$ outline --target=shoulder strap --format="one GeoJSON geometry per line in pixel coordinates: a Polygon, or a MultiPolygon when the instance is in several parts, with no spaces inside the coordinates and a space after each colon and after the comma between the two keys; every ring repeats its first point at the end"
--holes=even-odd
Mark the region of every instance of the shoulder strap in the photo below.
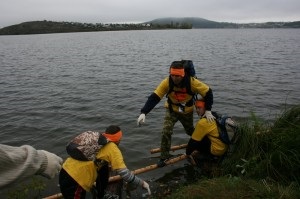
{"type": "Polygon", "coordinates": [[[174,88],[174,84],[171,78],[171,76],[169,76],[169,89],[167,94],[166,95],[167,99],[168,97],[168,95],[172,92],[174,88]]]}
{"type": "Polygon", "coordinates": [[[226,121],[226,119],[230,116],[224,115],[222,115],[217,118],[217,122],[221,128],[225,128],[226,131],[225,125],[226,121]]]}
{"type": "Polygon", "coordinates": [[[192,92],[191,87],[191,81],[195,80],[192,78],[194,77],[188,76],[186,77],[185,78],[186,83],[185,81],[185,83],[187,91],[188,94],[192,96],[193,96],[196,94],[192,92]]]}

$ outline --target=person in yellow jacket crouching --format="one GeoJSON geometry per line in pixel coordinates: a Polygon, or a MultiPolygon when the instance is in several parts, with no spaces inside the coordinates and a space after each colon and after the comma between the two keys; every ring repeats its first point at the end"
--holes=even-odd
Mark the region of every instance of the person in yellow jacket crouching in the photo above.
{"type": "MultiPolygon", "coordinates": [[[[198,99],[195,103],[197,114],[201,117],[197,123],[193,133],[189,141],[186,149],[186,153],[190,158],[192,164],[200,164],[199,161],[203,161],[202,162],[215,159],[216,160],[221,160],[223,156],[226,152],[228,148],[228,145],[224,143],[220,140],[219,135],[218,128],[216,120],[210,122],[206,119],[204,115],[205,111],[205,102],[198,99]]],[[[214,116],[217,117],[217,115],[214,116]]]]}

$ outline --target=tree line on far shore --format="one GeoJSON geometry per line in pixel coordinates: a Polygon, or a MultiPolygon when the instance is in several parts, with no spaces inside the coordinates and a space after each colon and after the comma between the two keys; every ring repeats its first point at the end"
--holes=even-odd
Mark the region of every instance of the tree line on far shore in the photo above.
{"type": "Polygon", "coordinates": [[[59,22],[49,21],[43,20],[45,21],[38,21],[26,22],[19,24],[10,26],[0,29],[0,35],[13,35],[36,34],[42,34],[57,33],[80,32],[106,31],[134,30],[146,30],[169,29],[191,29],[193,24],[183,23],[159,24],[151,24],[147,23],[131,24],[123,23],[125,24],[108,24],[98,23],[94,24],[90,23],[66,22],[59,22]]]}
{"type": "Polygon", "coordinates": [[[162,18],[142,23],[125,23],[121,24],[117,23],[90,23],[68,22],[59,22],[43,20],[44,21],[31,21],[5,27],[0,30],[0,35],[14,35],[37,34],[62,33],[75,32],[109,31],[132,30],[147,30],[170,29],[209,29],[207,28],[217,29],[232,28],[230,29],[259,28],[300,28],[300,21],[288,22],[277,22],[255,23],[247,23],[243,24],[223,22],[217,22],[204,19],[200,18],[194,18],[162,18]]]}

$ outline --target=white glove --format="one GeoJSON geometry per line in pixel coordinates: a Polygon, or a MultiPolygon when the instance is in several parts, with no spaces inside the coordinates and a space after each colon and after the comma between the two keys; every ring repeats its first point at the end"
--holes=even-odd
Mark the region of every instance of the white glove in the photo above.
{"type": "Polygon", "coordinates": [[[47,159],[46,164],[46,168],[42,173],[41,175],[50,179],[50,178],[54,178],[56,174],[58,174],[61,169],[63,161],[60,157],[54,154],[44,150],[39,150],[45,154],[47,159]]]}
{"type": "Polygon", "coordinates": [[[147,190],[149,195],[151,195],[150,187],[148,183],[145,181],[144,180],[142,187],[147,190]]]}
{"type": "Polygon", "coordinates": [[[211,111],[205,111],[205,115],[204,113],[203,117],[207,117],[206,118],[208,122],[212,122],[216,119],[215,118],[212,114],[211,111]]]}
{"type": "Polygon", "coordinates": [[[137,123],[138,127],[139,126],[143,123],[145,123],[145,114],[143,113],[141,114],[140,115],[138,118],[137,123]]]}

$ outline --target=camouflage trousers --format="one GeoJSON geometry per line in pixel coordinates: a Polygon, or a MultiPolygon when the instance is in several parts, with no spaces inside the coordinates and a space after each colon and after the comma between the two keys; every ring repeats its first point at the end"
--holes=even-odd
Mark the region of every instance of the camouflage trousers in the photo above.
{"type": "Polygon", "coordinates": [[[175,123],[178,121],[183,125],[186,134],[191,136],[194,130],[193,121],[193,112],[185,114],[179,113],[174,112],[170,113],[169,109],[166,109],[166,113],[165,115],[162,133],[161,140],[161,159],[165,159],[170,157],[169,151],[171,146],[171,140],[175,123]]]}

